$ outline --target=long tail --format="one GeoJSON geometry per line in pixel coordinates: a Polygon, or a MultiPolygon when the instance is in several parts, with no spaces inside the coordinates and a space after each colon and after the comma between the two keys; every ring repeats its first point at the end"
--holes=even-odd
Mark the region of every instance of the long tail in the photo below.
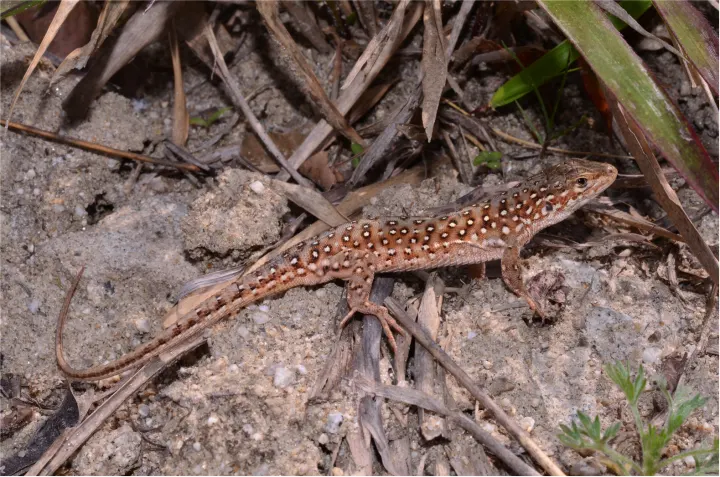
{"type": "Polygon", "coordinates": [[[72,299],[84,271],[82,267],[67,294],[57,322],[56,339],[56,357],[59,369],[69,378],[82,381],[97,381],[114,376],[129,369],[139,367],[169,349],[201,332],[224,318],[231,316],[249,304],[270,295],[278,293],[293,286],[279,286],[270,291],[251,293],[250,288],[241,286],[242,280],[234,280],[219,292],[206,300],[199,306],[181,317],[174,325],[164,330],[155,338],[141,345],[125,355],[112,362],[81,370],[75,369],[66,361],[63,351],[63,331],[72,299]]]}

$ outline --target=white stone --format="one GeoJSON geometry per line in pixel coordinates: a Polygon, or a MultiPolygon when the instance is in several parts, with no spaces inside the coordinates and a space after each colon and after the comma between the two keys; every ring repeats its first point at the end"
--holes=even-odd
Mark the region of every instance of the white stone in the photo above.
{"type": "Polygon", "coordinates": [[[249,186],[252,191],[259,195],[264,193],[265,189],[265,187],[262,183],[262,182],[256,180],[252,182],[249,186]]]}
{"type": "Polygon", "coordinates": [[[295,374],[294,370],[288,369],[283,366],[279,366],[274,370],[273,384],[275,387],[282,388],[289,386],[294,382],[295,378],[295,374]]]}

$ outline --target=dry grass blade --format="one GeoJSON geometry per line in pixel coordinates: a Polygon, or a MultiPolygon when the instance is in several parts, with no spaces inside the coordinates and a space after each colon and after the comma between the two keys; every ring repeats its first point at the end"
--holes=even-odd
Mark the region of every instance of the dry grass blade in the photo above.
{"type": "Polygon", "coordinates": [[[186,353],[197,347],[205,341],[205,337],[196,337],[195,339],[182,343],[151,361],[141,368],[128,379],[86,419],[69,433],[62,436],[65,441],[39,475],[53,475],[87,440],[125,401],[131,397],[151,379],[166,367],[186,353]]]}
{"type": "Polygon", "coordinates": [[[371,381],[365,377],[357,375],[352,379],[355,386],[364,391],[381,397],[421,408],[449,417],[470,433],[482,444],[519,475],[539,475],[533,468],[529,466],[489,434],[481,429],[475,422],[460,412],[451,411],[444,403],[425,393],[411,388],[385,385],[371,381]]]}
{"type": "Polygon", "coordinates": [[[363,0],[353,0],[361,25],[362,25],[371,37],[376,35],[378,29],[375,10],[374,2],[363,0]]]}
{"type": "MultiPolygon", "coordinates": [[[[352,82],[346,80],[341,94],[336,102],[337,108],[342,114],[346,114],[352,107],[377,76],[396,50],[398,45],[411,31],[419,19],[422,8],[422,3],[414,3],[408,15],[405,15],[405,7],[399,11],[400,6],[408,3],[404,0],[397,8],[383,30],[376,37],[382,36],[384,31],[391,25],[396,25],[400,30],[395,41],[391,43],[384,43],[375,56],[374,62],[369,62],[361,57],[355,65],[360,65],[359,70],[367,64],[364,75],[357,75],[352,82]]],[[[303,142],[295,151],[288,160],[289,164],[293,167],[299,167],[326,139],[333,129],[326,121],[321,120],[313,129],[303,142]]],[[[282,180],[287,180],[288,172],[281,172],[277,177],[282,180]]],[[[371,48],[370,43],[365,51],[371,48]]]]}
{"type": "Polygon", "coordinates": [[[72,119],[84,117],[92,102],[106,84],[120,69],[131,61],[141,50],[161,36],[170,20],[180,8],[185,8],[185,2],[159,2],[154,4],[147,10],[138,10],[124,26],[110,50],[106,51],[102,61],[96,61],[90,68],[88,72],[74,88],[63,104],[64,109],[72,119]]]}
{"type": "Polygon", "coordinates": [[[280,188],[287,198],[317,218],[324,222],[329,226],[334,227],[349,222],[348,218],[339,213],[335,207],[317,191],[280,181],[272,181],[276,187],[280,188]]]}
{"type": "Polygon", "coordinates": [[[432,139],[432,135],[441,97],[443,92],[447,77],[447,67],[446,48],[441,15],[441,7],[440,0],[426,0],[423,17],[424,23],[423,53],[421,64],[421,70],[423,74],[422,87],[423,91],[422,112],[422,122],[429,143],[432,139]]]}
{"type": "Polygon", "coordinates": [[[381,160],[386,158],[386,154],[397,134],[397,127],[402,124],[409,122],[419,105],[421,92],[419,85],[410,95],[405,104],[400,108],[380,135],[375,140],[367,150],[363,156],[358,167],[356,167],[347,185],[353,186],[361,182],[366,178],[367,172],[381,160]]]}
{"type": "MultiPolygon", "coordinates": [[[[294,24],[302,35],[321,53],[328,54],[332,52],[332,47],[326,40],[319,25],[309,8],[309,2],[290,0],[283,0],[282,4],[294,19],[294,24]]],[[[264,2],[259,2],[258,6],[264,2]]]]}
{"type": "Polygon", "coordinates": [[[611,99],[609,103],[622,134],[629,149],[649,183],[658,201],[695,255],[716,284],[718,284],[718,261],[694,225],[685,212],[675,192],[667,181],[657,160],[641,129],[632,117],[627,114],[622,106],[615,99],[611,99]]]}
{"type": "Polygon", "coordinates": [[[64,76],[73,69],[81,69],[85,67],[92,53],[98,49],[114,29],[118,21],[126,10],[131,1],[128,0],[120,0],[118,1],[106,2],[104,6],[90,40],[86,45],[69,53],[54,73],[50,83],[53,84],[64,76]]]}
{"type": "MultiPolygon", "coordinates": [[[[302,53],[288,31],[279,19],[278,4],[277,0],[266,0],[257,3],[257,8],[273,36],[282,46],[280,52],[288,61],[289,67],[293,61],[298,70],[298,82],[314,102],[325,120],[336,130],[353,142],[364,145],[364,141],[359,135],[348,123],[345,118],[338,110],[327,95],[304,55],[302,53]]],[[[295,68],[290,67],[290,71],[295,75],[295,68]]]]}
{"type": "Polygon", "coordinates": [[[177,163],[158,159],[148,156],[120,150],[82,140],[58,135],[52,132],[43,130],[22,124],[0,119],[0,124],[13,131],[26,133],[56,142],[76,147],[102,155],[127,159],[139,162],[165,166],[192,172],[200,172],[201,168],[192,164],[177,163]]]}
{"type": "Polygon", "coordinates": [[[634,227],[644,232],[664,237],[677,242],[686,242],[683,237],[640,217],[633,215],[615,208],[610,204],[605,203],[605,201],[596,199],[590,203],[585,205],[583,210],[608,217],[620,223],[634,227]]]}
{"type": "MultiPolygon", "coordinates": [[[[444,288],[442,281],[433,273],[427,283],[419,306],[417,323],[430,335],[433,340],[437,340],[438,333],[441,321],[438,302],[442,300],[442,292],[436,293],[436,287],[444,288]]],[[[415,347],[415,386],[417,390],[432,396],[435,390],[440,388],[435,370],[435,364],[431,354],[422,347],[415,347]]],[[[426,413],[421,408],[418,414],[420,431],[427,442],[441,435],[446,434],[447,428],[446,422],[434,415],[426,413]]]]}
{"type": "Polygon", "coordinates": [[[28,67],[19,85],[16,90],[11,103],[8,114],[8,120],[12,117],[12,113],[18,98],[29,78],[58,32],[65,20],[77,4],[79,0],[62,0],[58,6],[54,17],[44,37],[28,67]]]}
{"type": "Polygon", "coordinates": [[[169,32],[169,39],[173,69],[174,83],[173,118],[172,141],[179,146],[184,146],[188,138],[189,130],[189,116],[186,105],[186,98],[184,90],[182,67],[178,40],[175,28],[174,23],[169,32]]]}
{"type": "Polygon", "coordinates": [[[656,41],[669,51],[676,55],[681,60],[685,59],[683,54],[662,39],[644,29],[634,18],[617,3],[609,0],[595,0],[595,3],[602,9],[620,19],[636,32],[649,39],[656,41]]]}
{"type": "Polygon", "coordinates": [[[394,299],[390,298],[384,302],[387,307],[406,331],[410,333],[421,345],[427,349],[440,364],[462,384],[483,407],[492,413],[498,423],[508,430],[546,472],[552,475],[565,475],[560,468],[516,422],[486,393],[479,388],[472,380],[428,334],[406,314],[402,307],[394,299]]]}
{"type": "Polygon", "coordinates": [[[204,30],[204,34],[214,56],[215,62],[219,69],[220,77],[229,89],[234,104],[241,109],[252,129],[273,157],[289,174],[298,184],[312,188],[312,184],[304,178],[294,169],[289,165],[282,153],[268,135],[262,125],[252,111],[247,101],[241,92],[239,87],[234,78],[230,73],[216,39],[213,31],[209,23],[205,20],[204,30]]]}
{"type": "Polygon", "coordinates": [[[364,69],[367,75],[376,67],[384,51],[395,46],[401,32],[406,9],[410,2],[409,0],[401,0],[396,7],[390,19],[380,32],[371,39],[366,48],[348,75],[342,87],[343,90],[348,89],[364,69]]]}

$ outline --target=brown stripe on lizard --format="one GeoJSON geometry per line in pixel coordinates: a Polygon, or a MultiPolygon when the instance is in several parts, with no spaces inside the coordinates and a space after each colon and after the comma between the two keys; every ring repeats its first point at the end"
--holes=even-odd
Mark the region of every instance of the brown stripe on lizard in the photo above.
{"type": "MultiPolygon", "coordinates": [[[[521,275],[520,249],[539,231],[563,220],[583,205],[603,192],[616,178],[617,170],[611,165],[583,160],[571,160],[559,164],[529,178],[518,186],[488,200],[460,210],[453,214],[439,217],[421,217],[385,218],[355,221],[338,227],[297,246],[251,274],[234,280],[218,293],[206,300],[152,340],[110,363],[81,370],[74,369],[65,361],[62,350],[62,331],[66,314],[61,312],[56,337],[56,354],[59,367],[69,378],[88,381],[101,380],[141,365],[181,342],[199,333],[250,304],[295,287],[315,285],[338,279],[347,281],[347,295],[350,311],[342,322],[343,327],[355,313],[374,315],[379,319],[392,347],[396,345],[391,328],[404,332],[384,307],[371,302],[369,296],[375,274],[481,263],[500,258],[503,280],[513,292],[526,299],[531,309],[542,315],[542,311],[526,290],[521,275]]],[[[65,312],[70,302],[66,299],[65,312]]]]}

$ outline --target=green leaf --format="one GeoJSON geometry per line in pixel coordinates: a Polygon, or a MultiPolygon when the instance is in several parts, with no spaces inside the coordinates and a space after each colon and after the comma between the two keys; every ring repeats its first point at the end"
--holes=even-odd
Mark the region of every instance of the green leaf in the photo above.
{"type": "MultiPolygon", "coordinates": [[[[580,55],[569,41],[565,40],[506,82],[494,93],[489,105],[494,109],[514,102],[554,78],[563,74],[567,67],[577,60],[580,55]]],[[[650,8],[652,4],[651,0],[627,0],[619,3],[633,18],[637,18],[650,8]]],[[[610,20],[617,28],[622,29],[626,27],[625,23],[611,15],[610,20]]]]}
{"type": "Polygon", "coordinates": [[[44,3],[48,0],[3,0],[0,9],[0,19],[4,20],[8,18],[18,14],[28,9],[39,5],[44,3]]]}
{"type": "Polygon", "coordinates": [[[720,201],[718,171],[698,137],[676,105],[655,81],[646,66],[613,26],[599,7],[593,2],[554,0],[538,0],[541,5],[579,51],[598,77],[627,112],[640,126],[647,137],[660,152],[681,174],[696,192],[717,212],[720,201]]]}
{"type": "Polygon", "coordinates": [[[696,410],[702,407],[708,401],[698,394],[690,398],[688,389],[680,386],[676,391],[673,401],[669,403],[670,407],[667,420],[666,427],[668,434],[673,434],[676,430],[680,428],[687,418],[696,410]]]}
{"type": "Polygon", "coordinates": [[[210,114],[206,116],[203,115],[190,118],[189,122],[191,125],[200,126],[208,128],[221,117],[225,113],[231,110],[231,107],[224,107],[216,110],[210,114]]]}
{"type": "Polygon", "coordinates": [[[357,143],[352,142],[351,145],[351,151],[353,154],[351,161],[353,168],[357,168],[360,163],[360,157],[365,153],[363,146],[357,143]]]}
{"type": "Polygon", "coordinates": [[[613,439],[616,436],[619,431],[621,424],[620,422],[615,422],[606,430],[602,438],[602,441],[606,443],[613,439]]]}
{"type": "Polygon", "coordinates": [[[351,143],[351,150],[354,156],[355,155],[359,155],[363,154],[364,150],[363,146],[357,143],[351,143]]]}
{"type": "Polygon", "coordinates": [[[353,11],[353,12],[346,17],[346,24],[349,26],[354,26],[357,21],[358,17],[357,13],[353,11]]]}
{"type": "Polygon", "coordinates": [[[492,170],[499,170],[501,167],[501,163],[502,153],[498,151],[483,151],[473,159],[473,164],[476,166],[483,165],[487,167],[492,170]]]}

